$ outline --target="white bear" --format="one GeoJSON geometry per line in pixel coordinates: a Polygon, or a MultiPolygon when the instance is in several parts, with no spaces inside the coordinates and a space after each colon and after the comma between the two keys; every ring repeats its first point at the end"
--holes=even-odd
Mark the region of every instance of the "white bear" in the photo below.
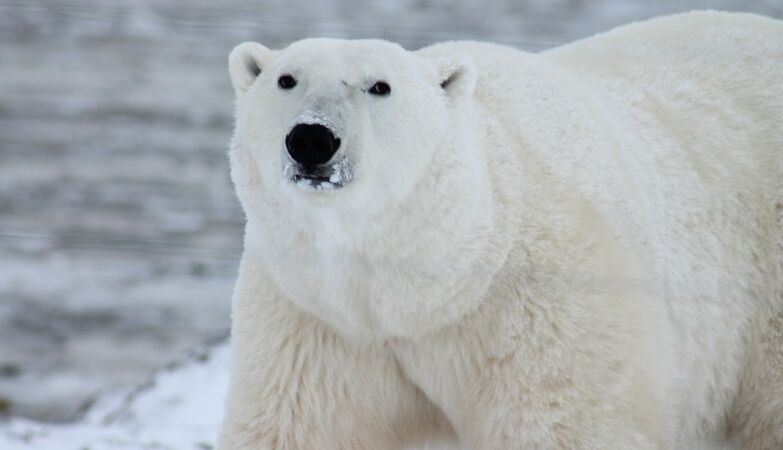
{"type": "Polygon", "coordinates": [[[451,42],[411,52],[385,41],[308,39],[276,52],[255,43],[240,44],[229,56],[230,73],[236,93],[236,128],[230,151],[233,182],[247,216],[245,247],[233,301],[232,376],[219,450],[302,449],[397,449],[439,438],[472,449],[783,449],[783,22],[751,15],[697,12],[637,23],[537,55],[486,43],[451,42]]]}

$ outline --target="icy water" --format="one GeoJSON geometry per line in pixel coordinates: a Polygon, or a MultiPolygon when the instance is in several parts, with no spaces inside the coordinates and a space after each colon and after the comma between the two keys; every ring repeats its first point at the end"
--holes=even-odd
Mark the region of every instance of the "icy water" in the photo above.
{"type": "Polygon", "coordinates": [[[384,1],[258,2],[242,1],[126,0],[122,1],[0,0],[0,416],[19,415],[50,421],[73,420],[98,392],[143,380],[152,371],[203,340],[227,334],[230,294],[240,252],[243,218],[230,186],[225,152],[232,125],[232,94],[226,70],[226,55],[239,41],[256,40],[276,49],[300,38],[316,36],[387,38],[412,49],[451,38],[488,40],[538,51],[633,20],[697,8],[742,10],[783,18],[783,0],[750,0],[631,2],[616,0],[441,1],[425,0],[384,1]]]}

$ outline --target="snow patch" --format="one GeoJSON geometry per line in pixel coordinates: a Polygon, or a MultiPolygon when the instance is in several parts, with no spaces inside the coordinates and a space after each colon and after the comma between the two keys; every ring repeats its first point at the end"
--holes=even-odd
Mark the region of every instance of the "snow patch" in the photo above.
{"type": "Polygon", "coordinates": [[[7,450],[136,450],[152,448],[163,450],[207,450],[212,448],[223,413],[223,404],[229,377],[229,348],[227,343],[222,343],[213,348],[204,348],[192,353],[184,362],[160,371],[151,381],[133,389],[107,395],[98,402],[81,422],[61,425],[43,424],[27,420],[15,419],[0,427],[0,448],[7,450]]]}
{"type": "Polygon", "coordinates": [[[306,110],[294,119],[291,125],[291,128],[297,124],[316,125],[322,125],[328,129],[336,136],[341,136],[341,134],[334,123],[324,114],[320,112],[310,110],[306,110]]]}
{"type": "Polygon", "coordinates": [[[353,180],[353,169],[345,157],[321,169],[322,173],[316,178],[311,178],[303,175],[300,171],[298,164],[288,158],[284,163],[283,172],[284,179],[292,181],[298,188],[306,191],[321,192],[328,192],[344,186],[353,180]]]}

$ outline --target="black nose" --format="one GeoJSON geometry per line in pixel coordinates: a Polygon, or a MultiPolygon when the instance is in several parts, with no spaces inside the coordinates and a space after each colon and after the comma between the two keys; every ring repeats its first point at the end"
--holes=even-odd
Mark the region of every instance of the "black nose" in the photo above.
{"type": "Polygon", "coordinates": [[[303,165],[308,166],[313,166],[325,163],[336,153],[340,145],[340,139],[336,137],[327,127],[317,124],[296,124],[287,135],[285,143],[289,154],[294,160],[303,165]]]}

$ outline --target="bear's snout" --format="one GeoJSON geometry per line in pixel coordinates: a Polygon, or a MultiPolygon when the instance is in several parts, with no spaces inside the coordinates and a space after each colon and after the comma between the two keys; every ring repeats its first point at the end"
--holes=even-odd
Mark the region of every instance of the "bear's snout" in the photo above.
{"type": "Polygon", "coordinates": [[[319,124],[296,124],[288,134],[285,141],[287,150],[291,158],[298,163],[307,168],[312,168],[317,165],[325,163],[330,160],[340,147],[340,139],[335,136],[330,129],[323,125],[319,124]]]}

